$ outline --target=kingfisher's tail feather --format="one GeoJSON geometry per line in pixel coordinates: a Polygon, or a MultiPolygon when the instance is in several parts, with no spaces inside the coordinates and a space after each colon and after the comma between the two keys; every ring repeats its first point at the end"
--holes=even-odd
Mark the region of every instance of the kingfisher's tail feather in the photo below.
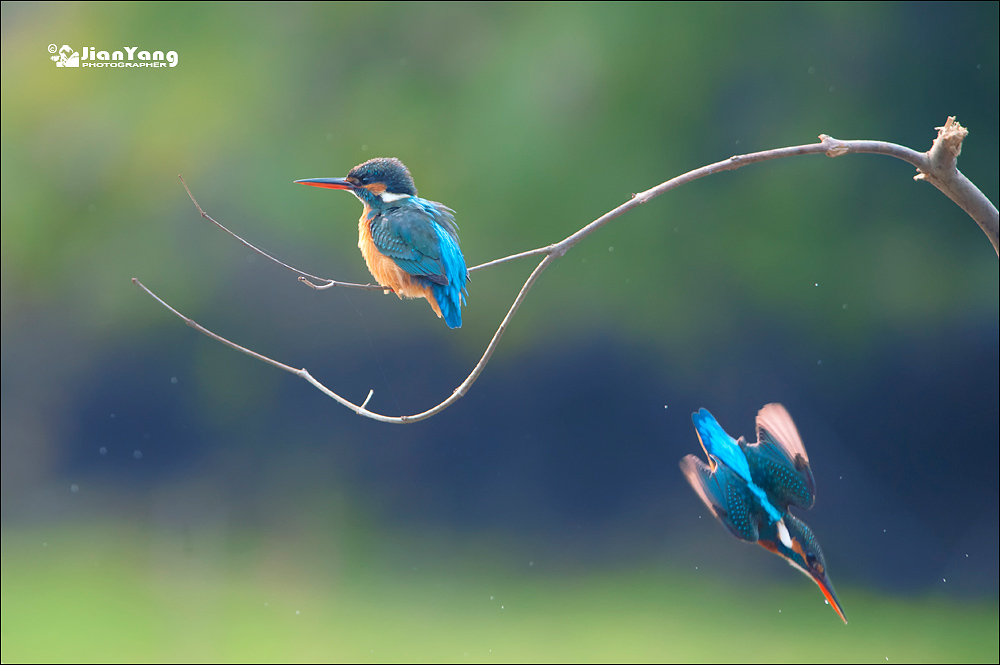
{"type": "Polygon", "coordinates": [[[706,454],[713,454],[720,457],[720,450],[731,446],[732,439],[707,409],[703,408],[692,414],[692,421],[695,427],[706,454]]]}
{"type": "Polygon", "coordinates": [[[439,285],[435,284],[432,288],[437,304],[441,312],[443,318],[448,327],[454,329],[462,326],[461,305],[465,302],[460,290],[451,285],[439,285]]]}
{"type": "Polygon", "coordinates": [[[705,451],[710,461],[713,456],[728,466],[747,482],[751,481],[750,470],[745,456],[740,447],[740,442],[732,438],[721,426],[708,410],[701,408],[698,412],[692,413],[692,421],[705,451]]]}
{"type": "Polygon", "coordinates": [[[463,294],[468,276],[468,272],[465,261],[457,241],[457,235],[454,231],[453,218],[446,216],[443,221],[452,223],[437,227],[438,250],[445,280],[445,284],[434,284],[432,288],[434,296],[441,311],[442,317],[450,328],[459,328],[462,324],[461,307],[465,301],[463,294]]]}

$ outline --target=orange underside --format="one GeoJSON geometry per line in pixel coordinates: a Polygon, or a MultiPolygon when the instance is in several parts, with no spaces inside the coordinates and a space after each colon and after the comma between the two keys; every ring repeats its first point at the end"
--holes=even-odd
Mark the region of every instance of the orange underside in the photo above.
{"type": "Polygon", "coordinates": [[[359,247],[369,270],[379,285],[389,288],[401,298],[425,298],[440,319],[442,315],[431,288],[417,283],[390,258],[385,256],[379,252],[372,239],[369,224],[366,219],[367,209],[359,221],[359,247]]]}

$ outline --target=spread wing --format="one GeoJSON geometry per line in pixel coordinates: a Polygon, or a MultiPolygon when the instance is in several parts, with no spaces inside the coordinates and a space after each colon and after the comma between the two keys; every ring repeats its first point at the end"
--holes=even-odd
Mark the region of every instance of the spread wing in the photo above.
{"type": "Polygon", "coordinates": [[[412,198],[401,201],[399,205],[378,212],[369,221],[373,243],[382,254],[391,258],[402,269],[410,275],[424,277],[430,282],[444,286],[449,284],[448,271],[444,263],[441,246],[443,233],[455,237],[453,213],[447,207],[412,198]]]}
{"type": "Polygon", "coordinates": [[[806,451],[794,423],[782,404],[773,403],[764,406],[759,412],[756,419],[757,443],[743,446],[750,468],[753,482],[764,490],[768,497],[784,512],[789,504],[806,509],[811,508],[815,500],[815,482],[806,451]]]}
{"type": "Polygon", "coordinates": [[[739,539],[750,542],[757,542],[759,535],[759,517],[746,483],[731,469],[717,459],[709,458],[714,464],[714,470],[693,455],[687,455],[680,461],[680,467],[689,482],[703,502],[731,533],[739,539]]]}

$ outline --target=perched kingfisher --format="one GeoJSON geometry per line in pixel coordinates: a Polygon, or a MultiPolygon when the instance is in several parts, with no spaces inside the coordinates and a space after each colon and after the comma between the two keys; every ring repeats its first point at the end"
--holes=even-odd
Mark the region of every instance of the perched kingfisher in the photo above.
{"type": "Polygon", "coordinates": [[[782,557],[817,583],[828,602],[846,624],[847,620],[828,577],[826,563],[818,543],[808,526],[789,512],[789,506],[811,509],[815,499],[815,484],[807,454],[793,421],[782,404],[773,403],[764,406],[756,416],[757,443],[749,443],[742,437],[737,441],[727,434],[712,415],[704,407],[691,416],[708,461],[708,466],[694,455],[688,455],[679,462],[681,469],[703,502],[732,534],[743,541],[756,542],[769,551],[782,557]]]}
{"type": "Polygon", "coordinates": [[[454,211],[442,204],[419,198],[412,176],[404,164],[395,158],[375,158],[356,166],[343,178],[317,178],[298,180],[294,182],[318,187],[349,190],[365,205],[359,223],[359,247],[371,273],[380,285],[395,292],[399,298],[426,298],[435,313],[451,328],[461,328],[461,305],[464,305],[468,273],[464,257],[460,249],[454,211]]]}

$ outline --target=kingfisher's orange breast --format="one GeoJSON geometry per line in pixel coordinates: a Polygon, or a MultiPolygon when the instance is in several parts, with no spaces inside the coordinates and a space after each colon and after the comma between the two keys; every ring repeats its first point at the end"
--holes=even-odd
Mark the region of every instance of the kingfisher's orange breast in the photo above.
{"type": "Polygon", "coordinates": [[[442,315],[431,287],[417,283],[411,276],[397,265],[393,259],[382,254],[375,244],[371,234],[371,227],[368,217],[370,210],[366,207],[359,221],[359,240],[358,244],[370,272],[379,285],[389,288],[396,293],[399,298],[425,298],[440,319],[442,315]]]}

